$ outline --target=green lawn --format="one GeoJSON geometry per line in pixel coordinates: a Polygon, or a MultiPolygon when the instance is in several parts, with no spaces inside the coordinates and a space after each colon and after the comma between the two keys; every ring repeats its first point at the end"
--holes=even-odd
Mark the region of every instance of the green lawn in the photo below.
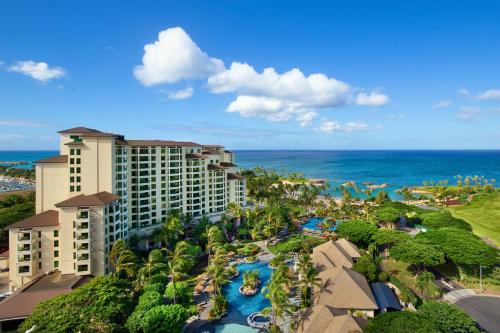
{"type": "Polygon", "coordinates": [[[464,219],[472,225],[474,233],[481,237],[487,237],[498,246],[500,246],[500,192],[476,195],[470,204],[454,207],[448,207],[447,209],[456,217],[464,219]]]}
{"type": "MultiPolygon", "coordinates": [[[[420,291],[416,288],[415,273],[408,269],[410,265],[406,263],[392,259],[388,259],[383,261],[382,266],[383,270],[387,272],[395,277],[407,287],[412,290],[416,294],[421,296],[420,291]]],[[[439,288],[433,283],[432,283],[427,294],[430,298],[439,288]]]]}

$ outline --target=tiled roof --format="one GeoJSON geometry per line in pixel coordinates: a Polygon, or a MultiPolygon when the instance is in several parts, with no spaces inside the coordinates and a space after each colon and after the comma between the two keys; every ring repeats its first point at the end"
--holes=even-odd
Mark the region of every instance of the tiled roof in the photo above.
{"type": "Polygon", "coordinates": [[[235,173],[228,173],[227,175],[227,179],[230,180],[243,180],[246,178],[243,175],[235,173]]]}
{"type": "Polygon", "coordinates": [[[71,198],[56,204],[55,207],[68,207],[91,206],[103,206],[116,200],[120,198],[116,195],[105,191],[97,193],[90,195],[86,195],[82,194],[71,198]]]}
{"type": "Polygon", "coordinates": [[[58,211],[54,210],[49,210],[30,217],[10,225],[6,228],[23,228],[42,227],[59,226],[59,215],[58,211]]]}
{"type": "Polygon", "coordinates": [[[66,155],[56,155],[58,156],[54,156],[43,159],[34,162],[37,163],[67,163],[68,161],[68,156],[66,155]]]}
{"type": "Polygon", "coordinates": [[[207,165],[208,170],[225,170],[226,168],[220,165],[214,164],[208,164],[208,167],[207,165]]]}
{"type": "Polygon", "coordinates": [[[297,333],[361,333],[364,326],[366,325],[367,321],[363,319],[354,317],[344,310],[335,309],[326,305],[318,305],[311,308],[301,311],[299,322],[297,329],[297,333]]]}
{"type": "Polygon", "coordinates": [[[311,257],[318,271],[325,270],[331,268],[339,268],[343,267],[352,268],[353,264],[352,257],[339,245],[332,240],[329,241],[313,248],[313,253],[311,257]]]}
{"type": "Polygon", "coordinates": [[[195,147],[199,147],[202,145],[192,142],[178,141],[156,140],[125,140],[129,146],[157,146],[178,147],[184,146],[195,147]]]}
{"type": "Polygon", "coordinates": [[[117,134],[103,132],[98,130],[84,127],[76,127],[74,128],[68,129],[60,131],[57,133],[66,134],[77,134],[86,137],[110,137],[121,136],[117,134]]]}
{"type": "Polygon", "coordinates": [[[220,165],[227,167],[235,167],[238,166],[230,162],[220,162],[220,165]]]}
{"type": "Polygon", "coordinates": [[[59,272],[53,272],[49,274],[43,275],[25,285],[10,296],[0,303],[0,321],[15,319],[20,319],[28,317],[39,303],[59,295],[66,294],[84,283],[90,281],[89,277],[83,276],[79,276],[72,274],[62,274],[59,272]]]}
{"type": "Polygon", "coordinates": [[[193,153],[188,153],[184,156],[188,159],[205,159],[208,157],[201,155],[203,154],[193,153]]]}

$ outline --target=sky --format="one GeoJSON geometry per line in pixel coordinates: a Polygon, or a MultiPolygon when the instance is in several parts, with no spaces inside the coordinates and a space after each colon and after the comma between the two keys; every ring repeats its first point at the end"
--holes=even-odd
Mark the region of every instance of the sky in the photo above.
{"type": "Polygon", "coordinates": [[[189,140],[205,144],[221,144],[233,149],[500,149],[500,2],[494,1],[271,1],[6,1],[0,7],[0,150],[49,150],[58,148],[58,130],[81,126],[122,134],[131,139],[189,140]]]}

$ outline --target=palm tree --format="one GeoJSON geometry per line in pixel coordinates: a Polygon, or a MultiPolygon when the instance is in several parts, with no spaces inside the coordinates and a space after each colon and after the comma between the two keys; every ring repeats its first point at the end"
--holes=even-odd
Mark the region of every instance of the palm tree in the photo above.
{"type": "Polygon", "coordinates": [[[320,279],[317,271],[314,267],[314,265],[310,256],[308,252],[304,252],[299,255],[297,265],[299,273],[299,286],[302,292],[302,306],[306,308],[309,304],[310,296],[310,292],[311,288],[318,287],[320,286],[320,279]]]}
{"type": "Polygon", "coordinates": [[[134,252],[129,249],[128,248],[125,240],[122,239],[115,242],[109,252],[108,256],[110,264],[114,272],[114,275],[120,277],[122,273],[126,276],[130,278],[135,275],[135,270],[137,261],[137,257],[135,256],[134,252]]]}
{"type": "Polygon", "coordinates": [[[191,256],[188,252],[189,247],[188,243],[184,241],[179,241],[176,245],[174,250],[169,252],[168,257],[168,270],[171,277],[172,284],[174,295],[174,303],[176,303],[176,282],[180,279],[186,276],[186,271],[190,261],[191,256]]]}
{"type": "Polygon", "coordinates": [[[207,226],[207,243],[206,248],[208,256],[208,260],[210,261],[210,257],[213,250],[216,245],[222,243],[224,239],[224,236],[222,232],[218,226],[213,225],[211,226],[207,226]]]}
{"type": "Polygon", "coordinates": [[[434,279],[435,278],[433,273],[428,271],[424,271],[419,274],[416,279],[416,286],[418,290],[420,290],[422,297],[424,297],[424,291],[428,291],[429,288],[431,284],[434,279]]]}
{"type": "Polygon", "coordinates": [[[283,286],[287,285],[290,282],[288,273],[288,269],[285,265],[281,265],[277,270],[273,272],[270,280],[267,286],[263,288],[262,293],[265,298],[269,299],[271,306],[262,310],[263,315],[271,315],[271,321],[272,327],[276,327],[277,318],[284,318],[284,316],[291,313],[292,305],[288,297],[288,294],[283,286]]]}
{"type": "Polygon", "coordinates": [[[220,262],[213,262],[208,266],[207,270],[207,274],[209,277],[213,287],[216,295],[220,295],[221,293],[221,287],[225,284],[229,282],[226,271],[224,265],[219,263],[220,262]]]}
{"type": "Polygon", "coordinates": [[[163,274],[167,275],[168,270],[168,266],[167,259],[162,251],[158,249],[153,249],[149,254],[147,258],[144,262],[138,273],[139,281],[143,282],[151,279],[151,277],[157,274],[163,274]]]}
{"type": "Polygon", "coordinates": [[[228,209],[232,215],[236,218],[236,226],[238,226],[241,222],[241,217],[243,216],[243,212],[241,207],[238,203],[232,202],[228,204],[228,209]]]}
{"type": "Polygon", "coordinates": [[[168,249],[170,249],[180,238],[184,233],[184,227],[178,214],[172,214],[168,216],[161,229],[160,234],[168,249]]]}

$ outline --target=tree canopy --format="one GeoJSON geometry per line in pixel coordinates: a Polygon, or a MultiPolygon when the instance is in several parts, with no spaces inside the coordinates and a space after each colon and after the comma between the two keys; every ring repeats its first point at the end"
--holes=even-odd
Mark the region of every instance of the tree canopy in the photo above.
{"type": "Polygon", "coordinates": [[[176,333],[181,332],[185,322],[189,316],[188,311],[182,305],[176,304],[169,305],[162,305],[154,307],[145,313],[145,314],[141,321],[141,326],[143,329],[144,333],[176,333]]]}
{"type": "Polygon", "coordinates": [[[415,236],[418,240],[425,241],[440,249],[446,256],[458,265],[475,265],[492,266],[498,263],[498,251],[493,248],[484,242],[477,236],[471,233],[461,229],[451,228],[443,228],[436,230],[432,230],[415,236]]]}
{"type": "Polygon", "coordinates": [[[419,266],[436,266],[445,263],[445,257],[438,247],[432,244],[414,239],[413,239],[399,243],[390,249],[390,255],[396,260],[419,266]]]}
{"type": "Polygon", "coordinates": [[[372,240],[375,244],[380,246],[385,245],[389,245],[391,246],[404,241],[410,240],[411,236],[404,231],[389,229],[378,229],[372,237],[372,240]]]}
{"type": "Polygon", "coordinates": [[[362,220],[351,220],[338,223],[336,231],[339,237],[345,238],[355,243],[359,243],[368,244],[373,234],[377,231],[377,227],[374,225],[362,220]]]}
{"type": "Polygon", "coordinates": [[[402,311],[400,312],[389,312],[379,315],[372,319],[364,331],[366,333],[441,333],[443,332],[436,323],[432,319],[417,312],[402,311]]]}
{"type": "Polygon", "coordinates": [[[470,224],[464,220],[459,218],[453,217],[451,213],[445,210],[428,212],[419,215],[423,225],[432,229],[436,229],[448,227],[463,229],[468,231],[472,231],[472,228],[470,224]]]}
{"type": "Polygon", "coordinates": [[[438,324],[438,325],[443,332],[452,333],[479,333],[479,331],[476,327],[476,323],[462,310],[455,305],[443,302],[431,301],[426,301],[418,310],[418,312],[431,319],[438,324]]]}
{"type": "Polygon", "coordinates": [[[123,332],[123,325],[133,308],[133,302],[129,284],[124,280],[119,279],[111,275],[95,277],[88,283],[67,294],[58,296],[40,303],[20,327],[23,332],[36,325],[38,332],[56,333],[73,332],[123,332]]]}

